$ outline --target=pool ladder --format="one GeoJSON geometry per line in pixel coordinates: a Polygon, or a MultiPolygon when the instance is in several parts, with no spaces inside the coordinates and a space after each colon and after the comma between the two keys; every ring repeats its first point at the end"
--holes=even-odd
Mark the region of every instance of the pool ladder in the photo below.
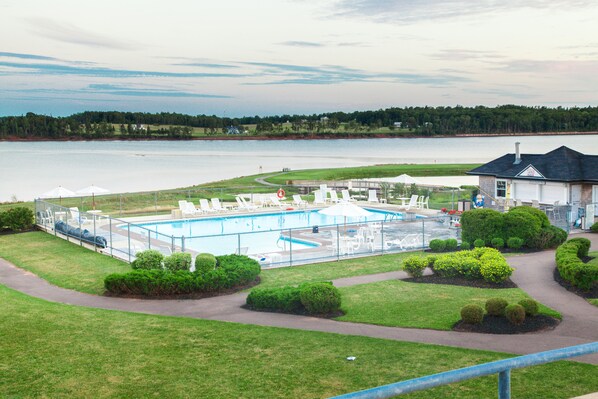
{"type": "Polygon", "coordinates": [[[286,252],[287,251],[286,247],[287,239],[286,241],[282,235],[280,235],[276,243],[277,247],[280,249],[281,249],[286,252]],[[281,240],[282,242],[282,247],[280,244],[281,240]]]}

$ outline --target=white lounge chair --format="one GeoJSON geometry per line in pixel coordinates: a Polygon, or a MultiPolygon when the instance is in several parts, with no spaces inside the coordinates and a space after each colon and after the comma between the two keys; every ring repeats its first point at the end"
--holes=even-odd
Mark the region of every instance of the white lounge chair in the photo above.
{"type": "Polygon", "coordinates": [[[81,216],[79,211],[77,207],[72,207],[70,208],[69,208],[71,216],[71,219],[68,220],[68,223],[71,223],[76,225],[83,224],[87,222],[87,218],[83,216],[81,216]]]}
{"type": "Polygon", "coordinates": [[[343,201],[348,202],[355,202],[356,200],[351,197],[349,191],[350,190],[342,190],[341,192],[343,201]]]}
{"type": "Polygon", "coordinates": [[[236,199],[238,206],[238,208],[239,210],[243,210],[252,211],[258,208],[257,206],[251,203],[246,202],[244,198],[240,196],[237,196],[236,199]]]}
{"type": "Polygon", "coordinates": [[[225,212],[229,211],[229,208],[225,206],[224,206],[220,203],[219,198],[213,198],[211,199],[212,207],[213,209],[218,212],[225,212]]]}
{"type": "Polygon", "coordinates": [[[281,209],[283,209],[287,207],[287,204],[280,201],[277,196],[271,196],[269,199],[273,206],[276,206],[280,208],[281,209]]]}
{"type": "Polygon", "coordinates": [[[201,211],[207,213],[212,213],[216,212],[216,210],[210,207],[209,203],[207,199],[201,199],[199,200],[200,206],[201,211]]]}
{"type": "Polygon", "coordinates": [[[376,190],[369,190],[368,193],[368,200],[366,201],[374,203],[378,203],[379,201],[377,197],[376,190]]]}
{"type": "Polygon", "coordinates": [[[424,196],[426,197],[421,196],[422,199],[419,205],[420,209],[425,209],[423,208],[429,209],[429,196],[424,196]]]}
{"type": "Polygon", "coordinates": [[[419,198],[417,194],[413,194],[410,199],[409,203],[406,208],[406,210],[410,210],[412,208],[417,208],[418,198],[419,198]]]}
{"type": "Polygon", "coordinates": [[[323,196],[322,191],[318,190],[315,190],[314,193],[314,200],[313,204],[316,205],[325,205],[325,199],[323,196]]]}
{"type": "Polygon", "coordinates": [[[334,203],[339,203],[341,201],[338,197],[338,195],[336,191],[335,190],[331,190],[330,193],[330,201],[334,203]]]}
{"type": "Polygon", "coordinates": [[[307,206],[308,202],[302,199],[300,195],[299,194],[295,194],[294,196],[293,194],[293,205],[298,206],[303,206],[303,207],[307,206]]]}
{"type": "Polygon", "coordinates": [[[195,207],[196,206],[192,203],[194,202],[187,201],[186,204],[187,207],[186,212],[182,212],[190,216],[195,216],[200,215],[204,212],[200,209],[195,207]]]}

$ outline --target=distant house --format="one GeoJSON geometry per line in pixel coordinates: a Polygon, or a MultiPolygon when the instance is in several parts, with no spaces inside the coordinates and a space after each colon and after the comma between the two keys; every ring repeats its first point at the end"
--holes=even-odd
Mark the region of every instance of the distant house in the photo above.
{"type": "Polygon", "coordinates": [[[232,135],[241,134],[242,132],[237,127],[233,126],[228,126],[227,129],[226,134],[232,135]]]}
{"type": "Polygon", "coordinates": [[[138,131],[145,130],[143,131],[147,130],[146,126],[143,124],[133,124],[132,127],[134,131],[138,131]]]}
{"type": "Polygon", "coordinates": [[[588,204],[598,204],[598,155],[586,155],[564,146],[558,148],[545,154],[520,154],[519,143],[516,143],[516,152],[505,155],[470,171],[466,174],[479,176],[479,186],[483,195],[489,196],[491,200],[486,199],[486,206],[498,208],[504,201],[514,200],[529,204],[550,205],[571,205],[571,221],[575,221],[579,215],[583,214],[588,204]]]}
{"type": "Polygon", "coordinates": [[[325,123],[329,121],[329,118],[325,116],[320,118],[320,122],[325,123]]]}
{"type": "Polygon", "coordinates": [[[401,128],[402,126],[402,122],[394,122],[393,125],[393,127],[397,128],[401,128]]]}

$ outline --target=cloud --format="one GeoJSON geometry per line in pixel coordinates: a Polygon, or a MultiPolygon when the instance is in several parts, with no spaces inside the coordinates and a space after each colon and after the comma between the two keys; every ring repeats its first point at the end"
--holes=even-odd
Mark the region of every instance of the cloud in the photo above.
{"type": "Polygon", "coordinates": [[[431,55],[431,57],[437,59],[445,61],[462,61],[475,60],[504,58],[505,57],[491,51],[465,50],[467,49],[441,49],[438,53],[431,55]]]}
{"type": "Polygon", "coordinates": [[[519,73],[549,74],[554,73],[563,76],[581,77],[595,76],[598,66],[598,60],[530,60],[521,59],[517,60],[513,60],[499,64],[498,69],[508,72],[519,73]]]}
{"type": "Polygon", "coordinates": [[[32,32],[44,38],[48,38],[65,43],[104,48],[123,50],[132,50],[136,48],[133,44],[120,41],[85,30],[70,23],[60,23],[43,18],[28,19],[32,32]]]}
{"type": "Polygon", "coordinates": [[[39,60],[50,61],[59,61],[61,60],[51,57],[43,56],[31,54],[16,53],[4,52],[0,52],[0,57],[14,58],[23,59],[39,60]]]}
{"type": "Polygon", "coordinates": [[[190,66],[207,68],[222,69],[229,69],[238,68],[240,67],[236,65],[226,64],[206,63],[194,62],[190,62],[188,63],[180,63],[172,64],[170,65],[179,66],[190,66]]]}
{"type": "Polygon", "coordinates": [[[394,23],[398,22],[409,23],[425,20],[447,19],[484,14],[490,14],[527,8],[542,9],[550,8],[561,9],[568,9],[592,6],[593,2],[589,0],[530,0],[526,1],[514,0],[480,0],[476,1],[454,0],[339,0],[335,5],[334,15],[338,17],[356,17],[372,19],[378,22],[394,23]]]}
{"type": "Polygon", "coordinates": [[[154,89],[134,88],[109,84],[92,84],[87,87],[87,89],[96,93],[100,93],[123,96],[150,97],[162,97],[211,98],[233,98],[229,96],[208,94],[186,92],[169,89],[154,89]]]}
{"type": "Polygon", "coordinates": [[[305,41],[288,41],[279,43],[277,44],[281,45],[295,47],[322,47],[326,46],[322,43],[305,41]]]}

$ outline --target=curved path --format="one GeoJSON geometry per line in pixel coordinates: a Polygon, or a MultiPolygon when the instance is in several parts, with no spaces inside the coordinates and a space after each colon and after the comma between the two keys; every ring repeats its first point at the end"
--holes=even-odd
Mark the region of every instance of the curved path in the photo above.
{"type": "MultiPolygon", "coordinates": [[[[195,300],[149,300],[105,297],[86,294],[54,286],[33,274],[18,268],[0,258],[0,283],[29,295],[51,301],[98,308],[152,314],[180,316],[267,326],[365,336],[403,341],[426,343],[520,354],[526,354],[590,342],[598,341],[598,308],[560,287],[552,278],[554,266],[554,250],[508,258],[509,262],[517,269],[512,278],[522,289],[541,302],[560,312],[564,316],[561,324],[551,331],[514,335],[499,335],[389,327],[337,321],[305,316],[249,311],[240,307],[245,303],[246,293],[195,300]]],[[[333,282],[338,286],[346,286],[406,277],[405,272],[391,272],[381,274],[338,279],[333,282]]],[[[598,354],[577,358],[576,360],[598,365],[598,354]]],[[[598,247],[598,235],[582,235],[592,240],[593,248],[598,247]]]]}

